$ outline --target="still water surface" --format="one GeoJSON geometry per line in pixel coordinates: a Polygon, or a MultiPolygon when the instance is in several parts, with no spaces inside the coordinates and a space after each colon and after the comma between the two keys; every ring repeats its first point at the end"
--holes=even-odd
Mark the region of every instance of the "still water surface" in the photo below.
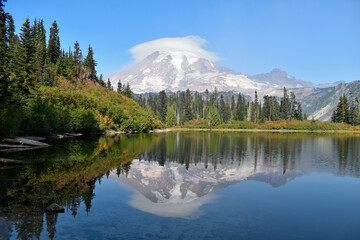
{"type": "Polygon", "coordinates": [[[247,133],[204,133],[178,133],[148,134],[70,139],[52,142],[52,147],[43,149],[0,155],[2,157],[25,160],[30,163],[24,167],[0,170],[0,239],[183,239],[360,239],[360,135],[277,134],[247,133]],[[54,202],[66,207],[65,213],[55,214],[44,213],[44,208],[54,202]]]}

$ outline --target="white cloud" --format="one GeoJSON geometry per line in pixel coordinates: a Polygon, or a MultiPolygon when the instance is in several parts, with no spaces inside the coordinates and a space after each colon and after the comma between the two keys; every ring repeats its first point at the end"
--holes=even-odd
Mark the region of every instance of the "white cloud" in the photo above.
{"type": "Polygon", "coordinates": [[[143,43],[135,46],[130,49],[130,53],[131,53],[133,57],[135,62],[139,62],[145,58],[149,55],[156,51],[183,51],[190,52],[199,56],[199,57],[207,59],[211,61],[215,61],[219,58],[213,53],[205,50],[201,47],[208,42],[207,41],[197,36],[185,36],[187,37],[167,38],[163,38],[143,43]]]}

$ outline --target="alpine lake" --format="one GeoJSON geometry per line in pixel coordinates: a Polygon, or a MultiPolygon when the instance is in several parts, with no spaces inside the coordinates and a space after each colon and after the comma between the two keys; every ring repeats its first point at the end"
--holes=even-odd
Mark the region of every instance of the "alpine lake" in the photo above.
{"type": "Polygon", "coordinates": [[[11,153],[0,153],[0,157],[27,161],[25,166],[0,169],[0,239],[360,239],[360,134],[270,133],[209,132],[168,132],[145,134],[82,137],[50,141],[51,147],[11,153]],[[65,208],[65,213],[48,213],[44,209],[54,202],[65,208]]]}

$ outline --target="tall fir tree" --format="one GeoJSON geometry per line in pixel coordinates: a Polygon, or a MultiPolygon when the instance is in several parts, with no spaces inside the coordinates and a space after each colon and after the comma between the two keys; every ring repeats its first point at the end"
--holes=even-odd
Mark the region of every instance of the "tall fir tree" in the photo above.
{"type": "Polygon", "coordinates": [[[189,89],[186,90],[185,99],[185,120],[188,121],[192,119],[193,119],[193,112],[191,106],[191,100],[192,102],[191,94],[189,89]]]}
{"type": "Polygon", "coordinates": [[[123,92],[121,81],[119,80],[117,84],[117,93],[122,94],[123,92]]]}
{"type": "Polygon", "coordinates": [[[290,120],[291,118],[291,106],[289,96],[288,96],[286,87],[284,87],[283,97],[281,98],[280,105],[280,110],[281,118],[286,120],[290,120]]]}
{"type": "Polygon", "coordinates": [[[157,106],[158,113],[162,122],[165,122],[167,113],[167,98],[166,93],[163,89],[163,91],[160,91],[157,99],[158,101],[157,106]]]}
{"type": "Polygon", "coordinates": [[[8,91],[9,78],[8,73],[8,55],[7,57],[8,49],[8,36],[7,19],[7,15],[5,11],[4,10],[4,6],[3,2],[6,2],[6,0],[0,0],[0,102],[2,102],[6,100],[7,99],[8,91]]]}
{"type": "Polygon", "coordinates": [[[344,93],[343,96],[340,96],[339,102],[337,106],[337,108],[335,112],[335,121],[341,123],[350,123],[350,105],[348,101],[348,99],[344,93]]]}
{"type": "Polygon", "coordinates": [[[79,82],[80,76],[80,72],[81,72],[83,56],[78,42],[77,40],[74,44],[74,62],[76,69],[76,77],[79,82]]]}
{"type": "Polygon", "coordinates": [[[225,112],[226,114],[225,104],[224,97],[221,93],[220,98],[220,99],[218,111],[220,118],[220,123],[224,123],[225,121],[225,112]]]}
{"type": "Polygon", "coordinates": [[[301,103],[297,101],[296,104],[295,118],[298,120],[303,120],[303,116],[301,103]]]}
{"type": "Polygon", "coordinates": [[[235,101],[235,97],[232,93],[231,100],[231,112],[233,118],[236,114],[236,108],[235,101]]]}
{"type": "Polygon", "coordinates": [[[350,123],[350,104],[346,95],[344,93],[343,98],[343,104],[345,116],[345,123],[351,124],[350,123]]]}
{"type": "Polygon", "coordinates": [[[89,76],[89,78],[95,81],[97,80],[95,66],[96,68],[97,64],[95,60],[94,59],[94,53],[92,48],[89,44],[87,56],[85,58],[83,63],[85,68],[87,68],[88,71],[90,71],[89,76]]]}
{"type": "Polygon", "coordinates": [[[124,95],[129,98],[133,98],[133,94],[130,87],[129,83],[127,82],[126,86],[123,92],[124,95]]]}
{"type": "Polygon", "coordinates": [[[106,86],[108,90],[113,90],[113,88],[109,78],[108,78],[106,86]]]}
{"type": "Polygon", "coordinates": [[[259,103],[258,98],[257,91],[255,91],[255,96],[254,101],[252,105],[251,114],[251,121],[253,122],[257,122],[259,119],[259,103]]]}
{"type": "Polygon", "coordinates": [[[148,105],[153,112],[155,115],[156,113],[156,104],[152,95],[151,94],[150,92],[149,94],[148,99],[147,103],[148,101],[148,105]]]}
{"type": "Polygon", "coordinates": [[[359,97],[356,97],[355,101],[354,112],[354,125],[360,125],[360,102],[359,97]]]}
{"type": "Polygon", "coordinates": [[[177,124],[177,120],[175,111],[173,107],[169,107],[168,106],[167,111],[165,122],[167,127],[172,127],[176,125],[177,124]]]}
{"type": "Polygon", "coordinates": [[[290,92],[290,119],[291,119],[295,118],[297,114],[296,115],[297,109],[297,104],[295,94],[294,92],[290,92]]]}
{"type": "Polygon", "coordinates": [[[225,124],[226,123],[230,121],[229,120],[231,119],[231,107],[228,101],[228,99],[225,104],[225,108],[223,120],[225,124]]]}
{"type": "Polygon", "coordinates": [[[54,21],[50,30],[48,45],[48,61],[53,64],[57,64],[56,63],[61,54],[60,45],[59,29],[57,25],[56,21],[54,21]]]}
{"type": "Polygon", "coordinates": [[[247,105],[245,97],[239,93],[238,96],[236,108],[236,115],[235,119],[238,120],[242,121],[246,119],[247,115],[247,105]]]}
{"type": "Polygon", "coordinates": [[[23,24],[21,28],[19,33],[20,37],[19,44],[16,45],[14,52],[14,58],[12,64],[12,73],[10,77],[10,85],[9,87],[13,93],[13,101],[18,101],[25,97],[29,95],[30,89],[34,86],[36,77],[35,66],[35,59],[34,36],[32,33],[29,19],[27,18],[23,24]]]}
{"type": "Polygon", "coordinates": [[[209,110],[208,121],[210,122],[208,122],[211,127],[212,127],[220,125],[220,118],[219,114],[214,106],[210,106],[209,110]]]}
{"type": "Polygon", "coordinates": [[[179,99],[179,122],[181,125],[184,124],[185,121],[187,121],[185,116],[186,102],[186,97],[185,92],[181,91],[183,92],[180,92],[179,99]]]}
{"type": "Polygon", "coordinates": [[[36,33],[35,38],[35,49],[36,47],[35,54],[35,59],[37,76],[40,77],[43,73],[45,69],[46,55],[46,31],[44,27],[43,21],[42,19],[37,22],[36,27],[34,27],[36,33]]]}

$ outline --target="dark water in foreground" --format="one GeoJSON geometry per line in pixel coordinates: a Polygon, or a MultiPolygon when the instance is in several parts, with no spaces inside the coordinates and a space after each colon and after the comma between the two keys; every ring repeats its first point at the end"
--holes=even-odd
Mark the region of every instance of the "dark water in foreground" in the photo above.
{"type": "Polygon", "coordinates": [[[0,239],[29,239],[33,238],[76,239],[360,239],[360,136],[348,135],[214,133],[175,133],[71,139],[53,142],[50,148],[0,155],[9,158],[26,160],[29,164],[24,167],[0,170],[0,239]],[[55,201],[66,208],[65,213],[55,214],[45,213],[43,209],[55,201]]]}

